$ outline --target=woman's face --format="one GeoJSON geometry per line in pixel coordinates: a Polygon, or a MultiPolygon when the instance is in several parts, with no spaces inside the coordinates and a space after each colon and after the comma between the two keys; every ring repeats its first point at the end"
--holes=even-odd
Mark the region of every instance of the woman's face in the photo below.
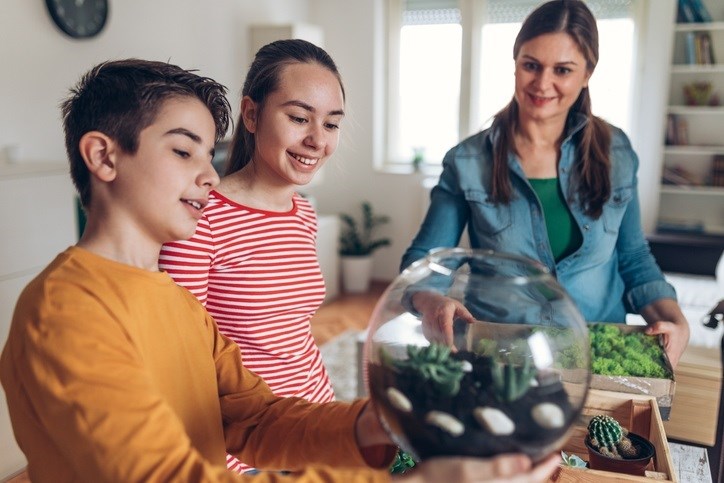
{"type": "Polygon", "coordinates": [[[257,171],[275,184],[288,185],[303,185],[309,183],[315,174],[336,149],[339,137],[339,127],[344,115],[344,101],[341,86],[336,76],[328,69],[316,63],[296,63],[285,66],[281,71],[278,89],[267,96],[260,114],[252,121],[247,122],[247,129],[254,133],[256,147],[253,162],[257,171]]]}
{"type": "Polygon", "coordinates": [[[522,44],[515,62],[515,97],[518,103],[521,121],[565,121],[569,110],[578,97],[582,89],[588,86],[590,75],[585,58],[573,39],[567,33],[552,33],[538,36],[522,44]]]}

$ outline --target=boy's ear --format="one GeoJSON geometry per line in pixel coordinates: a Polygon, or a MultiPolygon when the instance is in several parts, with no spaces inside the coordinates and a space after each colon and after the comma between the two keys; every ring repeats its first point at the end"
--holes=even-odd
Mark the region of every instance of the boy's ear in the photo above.
{"type": "Polygon", "coordinates": [[[259,112],[258,104],[254,101],[248,96],[243,96],[241,103],[241,116],[244,124],[246,128],[250,133],[254,133],[256,130],[257,121],[259,112]]]}
{"type": "Polygon", "coordinates": [[[115,160],[118,147],[113,139],[99,131],[91,131],[84,134],[79,141],[79,145],[80,153],[87,167],[91,174],[103,181],[112,181],[116,175],[116,167],[115,160]]]}

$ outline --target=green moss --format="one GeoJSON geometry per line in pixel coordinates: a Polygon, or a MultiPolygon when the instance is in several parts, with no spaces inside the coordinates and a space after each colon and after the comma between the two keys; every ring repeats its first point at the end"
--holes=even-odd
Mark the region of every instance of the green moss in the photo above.
{"type": "Polygon", "coordinates": [[[594,374],[614,376],[646,377],[659,378],[671,378],[672,374],[666,363],[664,352],[658,341],[658,337],[647,335],[641,331],[623,333],[617,324],[590,324],[589,329],[591,344],[591,369],[594,374]]]}

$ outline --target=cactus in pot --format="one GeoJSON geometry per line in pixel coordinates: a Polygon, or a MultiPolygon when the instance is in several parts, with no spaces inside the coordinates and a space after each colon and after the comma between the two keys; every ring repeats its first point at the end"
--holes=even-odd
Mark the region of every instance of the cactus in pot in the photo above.
{"type": "Polygon", "coordinates": [[[628,431],[624,428],[612,417],[605,415],[596,415],[590,421],[588,427],[588,434],[590,444],[599,451],[602,455],[618,459],[623,458],[636,458],[638,454],[637,450],[628,437],[628,431]]]}

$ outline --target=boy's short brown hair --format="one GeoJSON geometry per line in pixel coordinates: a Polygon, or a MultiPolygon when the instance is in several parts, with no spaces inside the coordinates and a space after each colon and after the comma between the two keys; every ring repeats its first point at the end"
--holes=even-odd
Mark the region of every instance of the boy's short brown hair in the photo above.
{"type": "Polygon", "coordinates": [[[230,110],[225,87],[211,79],[168,63],[135,59],[126,59],[101,63],[86,73],[61,104],[66,147],[70,165],[71,176],[78,192],[83,206],[87,206],[91,199],[89,173],[80,154],[79,143],[83,135],[91,131],[99,131],[114,139],[125,152],[133,155],[138,148],[139,133],[153,123],[164,101],[176,97],[195,97],[205,104],[213,117],[216,128],[216,142],[224,136],[229,126],[230,110]]]}

